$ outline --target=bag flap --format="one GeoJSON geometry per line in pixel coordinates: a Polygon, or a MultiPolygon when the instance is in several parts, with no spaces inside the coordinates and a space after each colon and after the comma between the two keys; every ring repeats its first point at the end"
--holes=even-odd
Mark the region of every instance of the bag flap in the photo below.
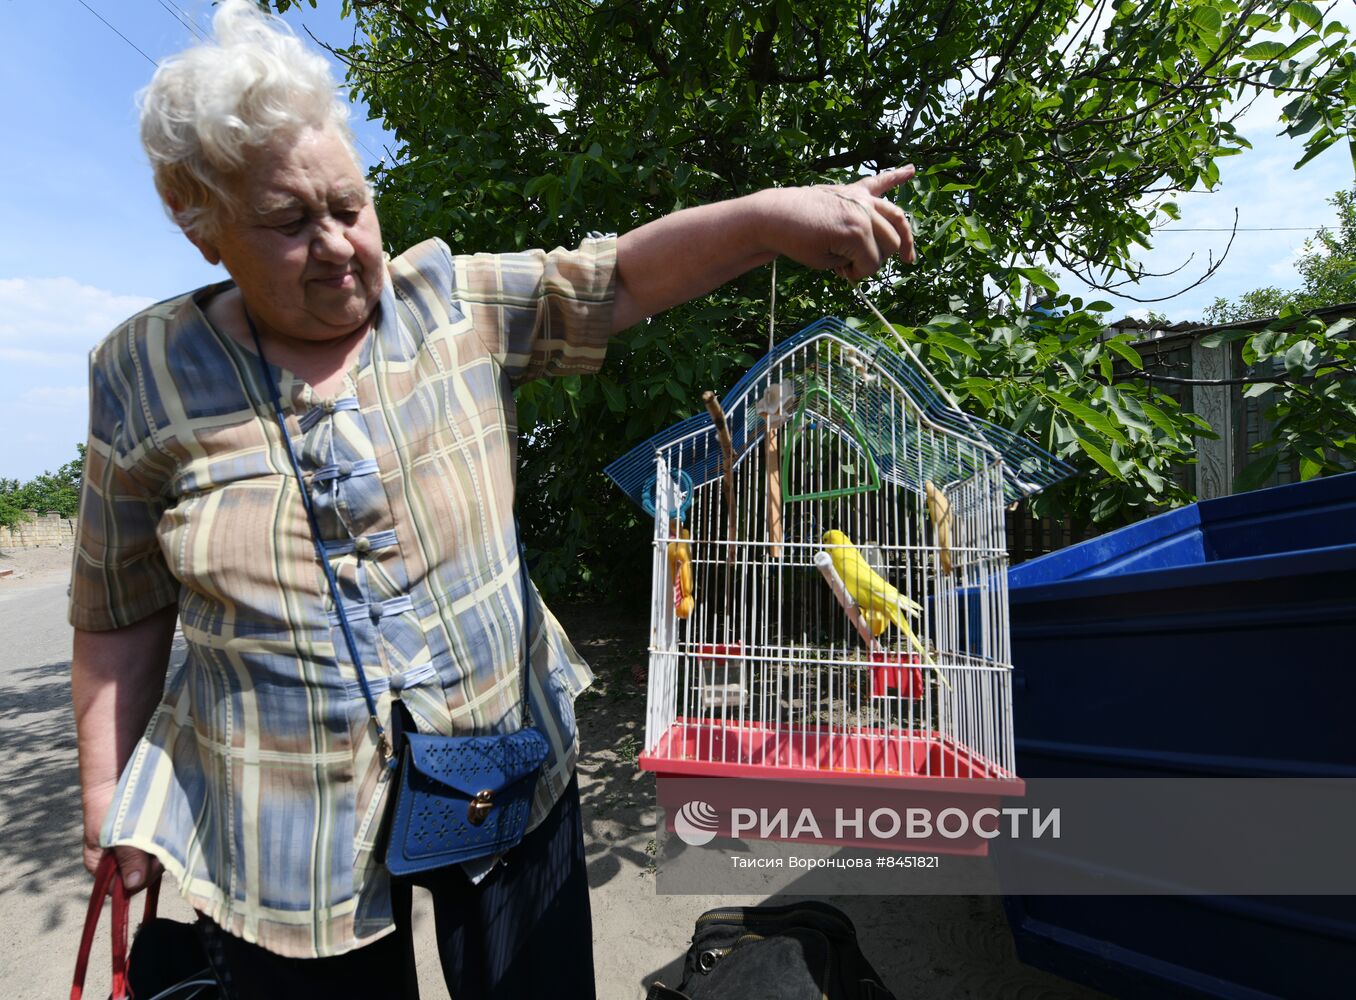
{"type": "Polygon", "coordinates": [[[549,753],[549,744],[539,729],[531,728],[509,734],[471,737],[450,737],[413,733],[406,735],[412,766],[420,775],[470,797],[482,790],[499,791],[526,778],[535,777],[549,753]]]}

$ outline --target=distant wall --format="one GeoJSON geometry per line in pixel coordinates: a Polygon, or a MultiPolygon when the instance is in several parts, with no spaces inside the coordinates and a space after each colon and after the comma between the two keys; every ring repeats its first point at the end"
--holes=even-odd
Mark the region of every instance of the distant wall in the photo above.
{"type": "Polygon", "coordinates": [[[75,520],[61,517],[57,512],[50,512],[40,516],[34,511],[28,511],[29,518],[11,527],[0,526],[0,548],[72,547],[75,534],[75,520]]]}

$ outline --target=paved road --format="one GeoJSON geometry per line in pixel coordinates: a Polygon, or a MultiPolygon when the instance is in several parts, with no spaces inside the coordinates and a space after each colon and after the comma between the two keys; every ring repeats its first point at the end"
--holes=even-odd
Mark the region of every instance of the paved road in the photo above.
{"type": "MultiPolygon", "coordinates": [[[[47,561],[28,559],[25,579],[0,579],[0,999],[66,997],[90,882],[79,860],[80,823],[75,742],[69,707],[70,632],[65,623],[65,554],[53,553],[47,561]]],[[[601,1000],[631,1000],[644,995],[644,984],[658,977],[673,985],[696,916],[711,906],[757,903],[757,897],[656,896],[647,849],[654,834],[653,783],[634,769],[632,748],[643,703],[637,692],[615,682],[610,693],[587,696],[578,705],[583,746],[580,773],[595,930],[595,962],[601,1000]]],[[[1020,998],[1024,1000],[1094,1000],[1098,995],[1018,964],[996,900],[971,897],[865,897],[834,898],[856,920],[866,953],[900,998],[1020,998]]],[[[560,616],[594,666],[618,661],[614,676],[629,677],[630,652],[616,652],[618,628],[565,613],[560,616]]],[[[426,904],[416,896],[415,927],[424,997],[444,997],[426,904]]],[[[107,936],[97,942],[88,997],[107,996],[107,936]]],[[[162,898],[162,914],[190,920],[190,912],[169,884],[162,898]]]]}
{"type": "MultiPolygon", "coordinates": [[[[64,618],[66,583],[59,572],[38,570],[30,579],[0,582],[0,803],[0,997],[57,997],[66,995],[90,884],[80,860],[80,822],[74,729],[69,708],[69,667],[71,635],[64,618]]],[[[100,939],[93,967],[103,974],[92,996],[107,995],[107,935],[100,939]]],[[[177,898],[165,899],[164,913],[188,919],[188,910],[177,898]]]]}
{"type": "Polygon", "coordinates": [[[58,996],[63,984],[69,989],[69,967],[63,975],[59,968],[73,960],[76,937],[69,930],[78,924],[89,886],[79,859],[79,820],[74,735],[70,719],[68,672],[71,636],[61,614],[66,586],[59,578],[39,585],[13,580],[0,581],[0,805],[0,970],[0,995],[19,997],[58,996]]]}
{"type": "MultiPolygon", "coordinates": [[[[77,756],[69,703],[70,630],[65,620],[67,552],[29,566],[26,578],[0,580],[0,998],[53,998],[66,997],[91,884],[81,862],[77,756]]],[[[426,997],[446,996],[438,973],[429,912],[422,902],[416,912],[416,927],[422,941],[420,975],[426,997]]],[[[107,915],[92,960],[88,997],[107,996],[107,915]]],[[[183,920],[192,920],[192,912],[167,882],[161,898],[161,915],[183,920]]]]}

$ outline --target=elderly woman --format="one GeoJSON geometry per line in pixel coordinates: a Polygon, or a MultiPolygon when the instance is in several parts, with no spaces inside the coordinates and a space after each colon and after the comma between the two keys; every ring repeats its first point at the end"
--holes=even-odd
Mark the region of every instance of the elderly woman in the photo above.
{"type": "Polygon", "coordinates": [[[875,271],[886,255],[914,253],[904,213],[879,195],[913,175],[908,167],[848,186],[774,190],[673,214],[619,237],[586,240],[577,250],[459,256],[434,238],[390,260],[326,62],[245,0],[227,0],[215,18],[215,39],[164,62],[143,96],[142,135],[162,200],[191,243],[231,278],[150,307],[117,328],[91,355],[91,431],[70,606],[87,866],[113,848],[126,886],[136,890],[164,866],[200,916],[198,928],[228,996],[415,995],[407,884],[388,875],[379,849],[393,784],[350,659],[287,449],[295,451],[382,725],[396,712],[418,731],[448,735],[501,731],[517,718],[526,609],[530,712],[551,745],[523,841],[498,862],[454,867],[431,875],[442,967],[454,997],[592,997],[591,931],[575,768],[577,741],[571,704],[591,675],[534,591],[524,609],[514,519],[514,385],[535,377],[597,370],[611,334],[782,254],[855,280],[875,271]],[[188,649],[182,668],[165,677],[177,621],[188,649]],[[273,420],[276,390],[286,427],[273,420]]]}

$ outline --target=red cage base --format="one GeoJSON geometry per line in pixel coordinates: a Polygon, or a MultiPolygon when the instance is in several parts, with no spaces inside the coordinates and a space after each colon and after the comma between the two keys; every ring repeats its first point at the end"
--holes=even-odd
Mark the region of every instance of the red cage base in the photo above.
{"type": "Polygon", "coordinates": [[[641,755],[639,766],[658,775],[659,799],[670,831],[681,807],[697,800],[716,810],[719,835],[778,840],[803,839],[778,834],[776,824],[759,823],[755,829],[731,829],[735,810],[773,817],[787,809],[792,819],[808,809],[819,819],[814,843],[957,855],[985,856],[989,841],[971,829],[963,837],[878,835],[865,820],[880,811],[905,817],[909,810],[925,809],[931,817],[951,808],[973,817],[977,810],[1000,808],[1003,798],[1024,795],[1024,782],[969,749],[935,732],[871,729],[843,731],[820,726],[788,728],[754,724],[734,725],[679,719],[650,752],[641,755]],[[844,835],[841,815],[864,818],[844,835]]]}
{"type": "Polygon", "coordinates": [[[884,784],[902,787],[944,787],[937,782],[960,782],[951,791],[962,791],[978,780],[995,788],[999,794],[1022,794],[1022,781],[961,744],[932,731],[873,728],[834,729],[824,726],[771,726],[754,722],[738,723],[680,718],[650,751],[640,757],[641,768],[657,772],[697,776],[845,782],[855,784],[884,784]]]}

